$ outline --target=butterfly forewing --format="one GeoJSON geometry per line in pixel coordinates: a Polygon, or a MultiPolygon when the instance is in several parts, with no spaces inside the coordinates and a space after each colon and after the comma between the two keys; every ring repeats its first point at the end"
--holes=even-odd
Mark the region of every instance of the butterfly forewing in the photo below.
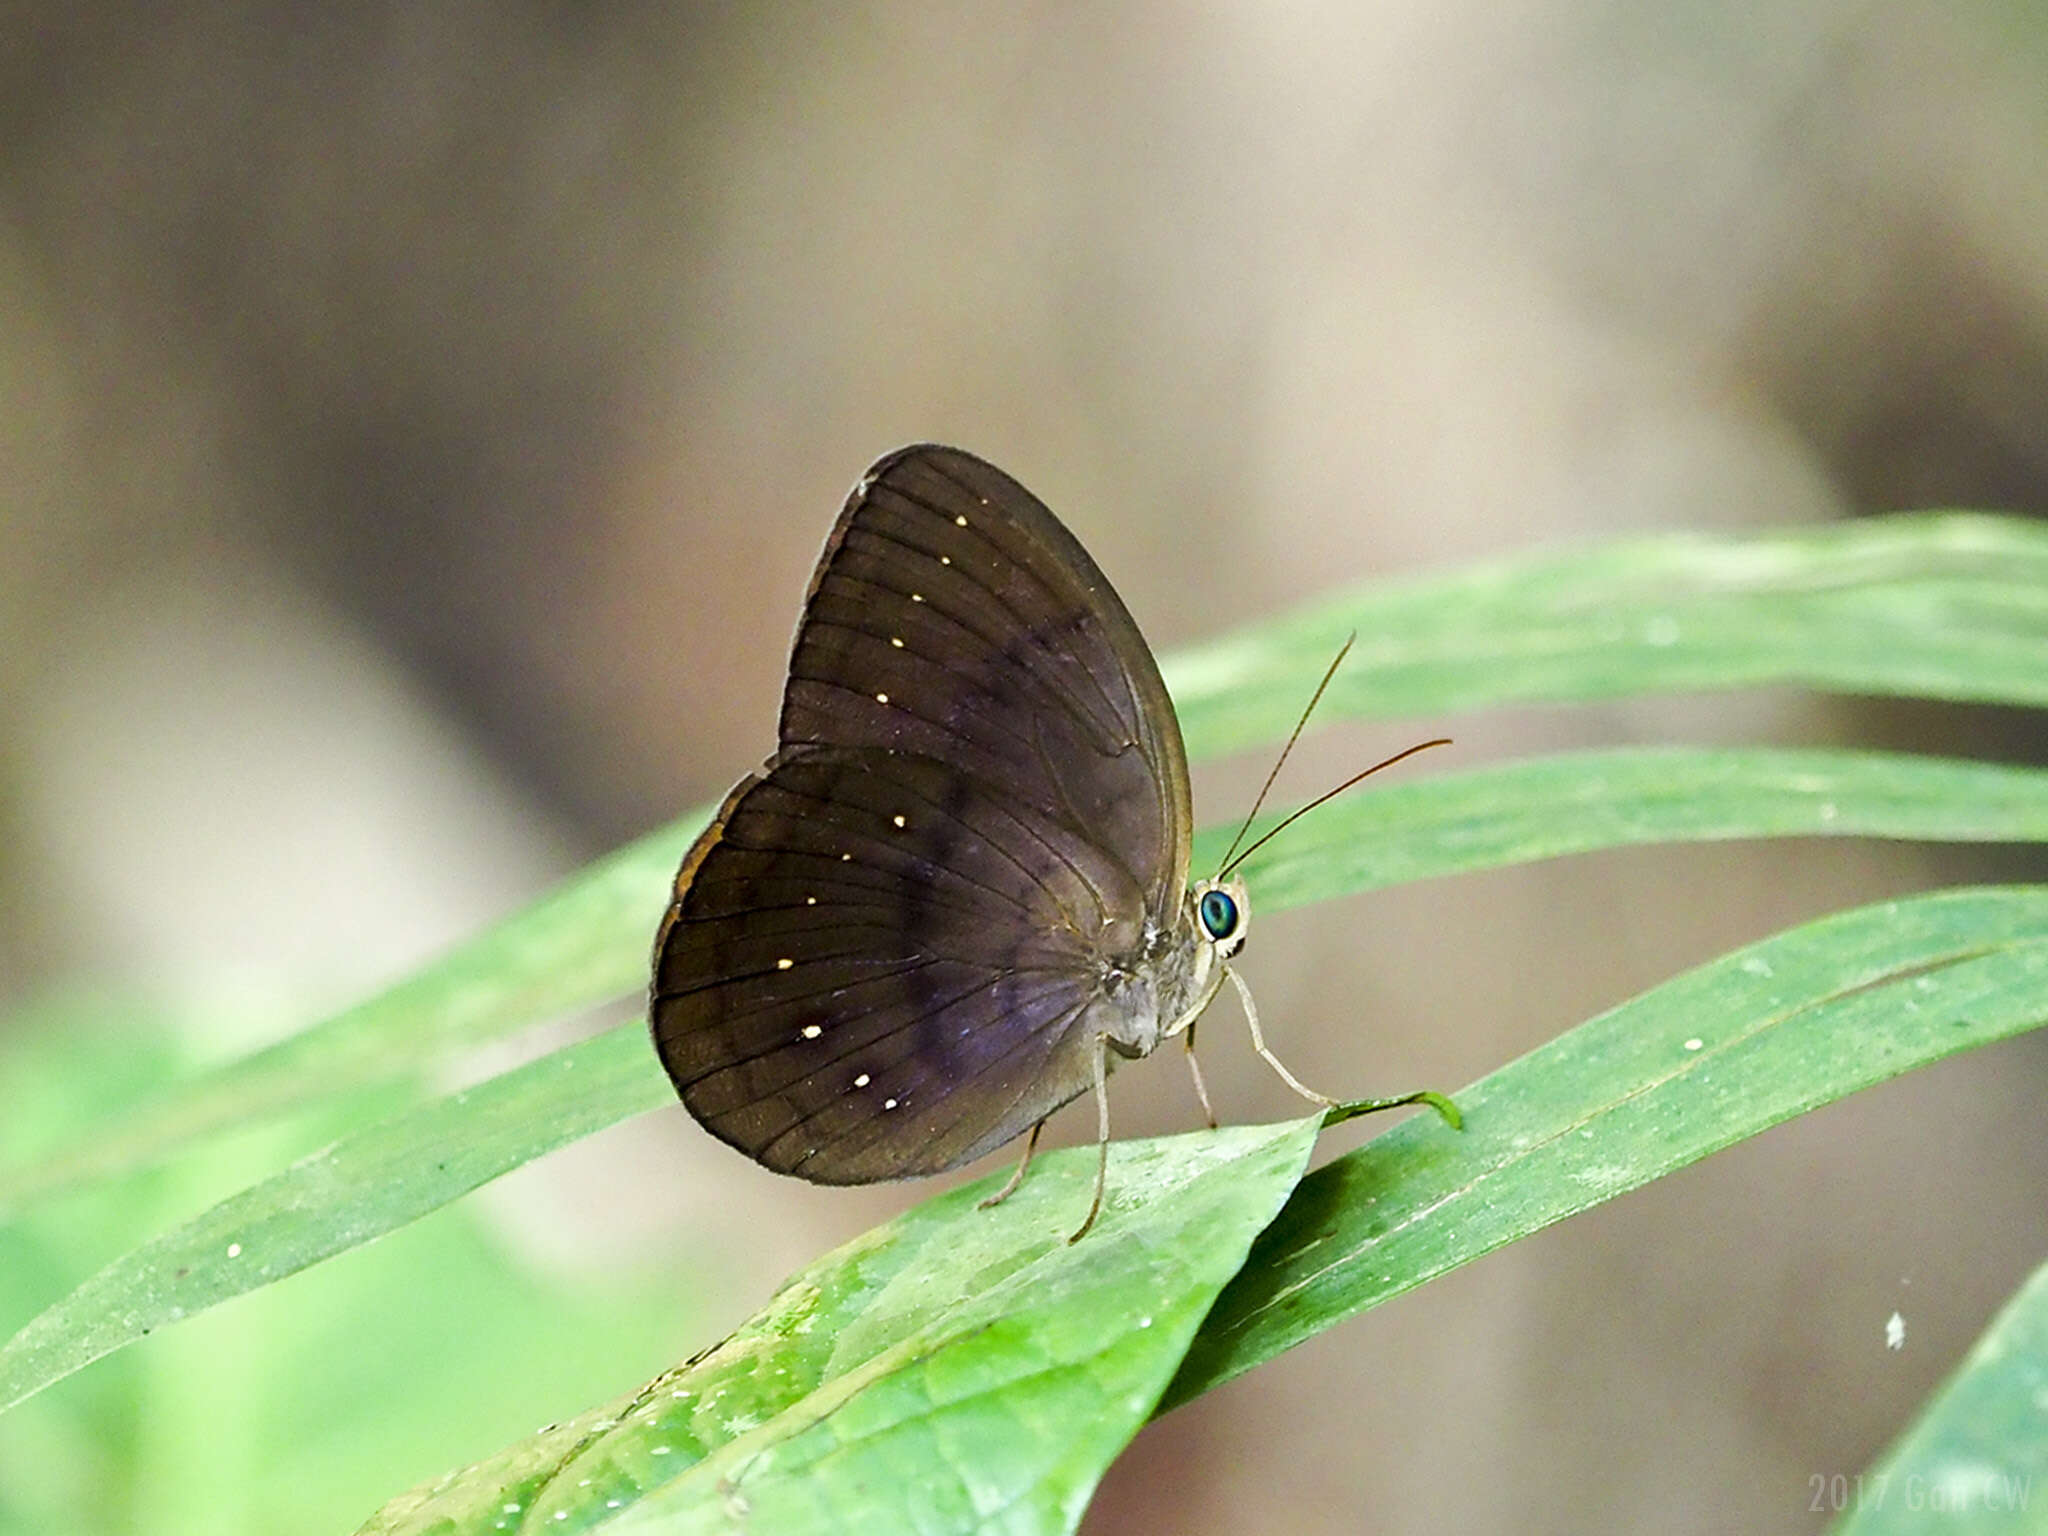
{"type": "Polygon", "coordinates": [[[849,500],[817,570],[793,651],[780,725],[781,744],[874,745],[939,757],[994,792],[1075,822],[1149,881],[1148,899],[1167,912],[1181,901],[1192,812],[1179,730],[1152,657],[1128,612],[1086,551],[1034,496],[996,468],[957,450],[926,446],[902,450],[877,463],[849,500]]]}
{"type": "Polygon", "coordinates": [[[856,490],[825,549],[796,639],[776,758],[736,790],[685,862],[657,948],[652,1014],[658,1051],[692,1112],[714,1132],[768,1166],[821,1182],[859,1182],[942,1170],[1001,1144],[1089,1086],[1096,1035],[1116,1007],[1107,970],[1179,913],[1190,817],[1181,741],[1153,662],[1119,600],[1078,544],[1043,506],[1000,472],[957,450],[916,447],[882,460],[856,490]]]}

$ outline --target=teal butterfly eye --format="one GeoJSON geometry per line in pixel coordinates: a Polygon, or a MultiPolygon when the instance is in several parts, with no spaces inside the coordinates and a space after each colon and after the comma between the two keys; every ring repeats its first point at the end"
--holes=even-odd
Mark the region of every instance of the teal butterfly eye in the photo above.
{"type": "Polygon", "coordinates": [[[1199,916],[1204,929],[1212,941],[1221,942],[1234,934],[1240,919],[1239,910],[1235,901],[1223,890],[1211,890],[1203,895],[1199,904],[1199,916]]]}

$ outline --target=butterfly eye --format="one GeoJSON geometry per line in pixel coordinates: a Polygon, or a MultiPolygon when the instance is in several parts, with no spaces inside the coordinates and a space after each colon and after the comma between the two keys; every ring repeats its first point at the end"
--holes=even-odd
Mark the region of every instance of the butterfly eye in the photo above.
{"type": "Polygon", "coordinates": [[[1239,924],[1240,914],[1236,902],[1223,890],[1210,890],[1201,897],[1198,908],[1201,924],[1211,940],[1218,943],[1224,942],[1234,934],[1239,924]]]}

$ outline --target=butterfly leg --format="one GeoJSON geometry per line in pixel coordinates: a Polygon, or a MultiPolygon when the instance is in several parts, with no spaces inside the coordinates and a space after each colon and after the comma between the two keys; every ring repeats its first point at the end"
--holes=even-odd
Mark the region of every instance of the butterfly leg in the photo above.
{"type": "Polygon", "coordinates": [[[1218,1128],[1218,1122],[1207,1093],[1205,1083],[1194,1048],[1195,1025],[1191,1023],[1183,1034],[1186,1058],[1196,1092],[1209,1128],[1213,1130],[1218,1128]]]}
{"type": "Polygon", "coordinates": [[[1007,1199],[1020,1185],[1029,1166],[1045,1122],[1042,1120],[1033,1125],[1028,1137],[1021,1160],[1009,1179],[999,1191],[978,1203],[979,1210],[991,1208],[1007,1199]]]}
{"type": "Polygon", "coordinates": [[[1248,986],[1236,972],[1225,966],[1225,974],[1233,984],[1239,994],[1256,1051],[1274,1069],[1287,1085],[1304,1098],[1327,1107],[1334,1107],[1340,1102],[1309,1088],[1298,1080],[1267,1046],[1262,1034],[1256,1009],[1248,986]]]}
{"type": "Polygon", "coordinates": [[[1107,1154],[1109,1142],[1109,1114],[1106,1084],[1108,1037],[1104,1034],[1097,1034],[1093,1059],[1093,1086],[1098,1112],[1098,1136],[1099,1146],[1098,1169],[1093,1200],[1082,1225],[1067,1238],[1069,1244],[1078,1242],[1090,1229],[1096,1220],[1103,1204],[1106,1182],[1107,1154]]]}

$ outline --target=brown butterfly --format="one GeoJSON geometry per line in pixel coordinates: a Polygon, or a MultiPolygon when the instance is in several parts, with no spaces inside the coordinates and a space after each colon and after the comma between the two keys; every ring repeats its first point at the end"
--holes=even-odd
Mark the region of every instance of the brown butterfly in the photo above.
{"type": "Polygon", "coordinates": [[[1192,1047],[1195,1021],[1228,977],[1240,991],[1256,1048],[1297,1092],[1322,1105],[1266,1048],[1248,990],[1227,964],[1244,942],[1250,906],[1234,857],[1213,877],[1189,882],[1193,820],[1185,752],[1174,711],[1150,651],[1118,595],[1074,536],[1018,482],[965,451],[921,444],[884,457],[860,480],[826,543],[796,633],[773,758],[734,788],[683,862],[656,942],[650,1012],[655,1047],[689,1111],[716,1135],[766,1167],[819,1183],[850,1184],[943,1172],[1031,1131],[1023,1160],[999,1200],[1020,1182],[1045,1118],[1092,1086],[1102,1148],[1086,1232],[1101,1207],[1109,1130],[1105,1078],[1118,1060],[1143,1056],[1177,1033],[1192,1047]]]}

